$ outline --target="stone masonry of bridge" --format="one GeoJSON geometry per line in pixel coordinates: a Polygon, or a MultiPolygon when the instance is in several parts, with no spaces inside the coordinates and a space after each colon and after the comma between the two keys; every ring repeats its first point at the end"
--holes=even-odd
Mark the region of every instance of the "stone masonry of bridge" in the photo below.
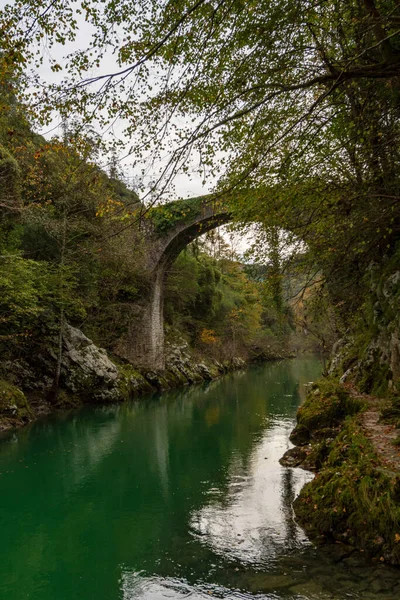
{"type": "Polygon", "coordinates": [[[197,198],[192,200],[178,201],[153,209],[154,218],[147,219],[145,236],[146,248],[146,270],[150,274],[148,295],[141,300],[138,318],[131,324],[129,332],[121,354],[136,366],[151,370],[163,370],[165,366],[164,335],[164,317],[163,313],[165,281],[168,269],[185,247],[196,238],[230,221],[232,216],[229,211],[220,201],[216,203],[206,196],[202,199],[197,198]],[[157,225],[157,216],[167,213],[172,210],[174,217],[169,226],[162,229],[157,225]]]}

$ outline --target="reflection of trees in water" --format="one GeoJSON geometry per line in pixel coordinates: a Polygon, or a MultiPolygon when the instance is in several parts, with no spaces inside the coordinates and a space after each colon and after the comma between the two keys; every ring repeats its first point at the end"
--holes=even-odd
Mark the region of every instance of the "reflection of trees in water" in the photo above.
{"type": "Polygon", "coordinates": [[[307,384],[316,380],[321,376],[322,368],[322,364],[319,358],[315,357],[315,361],[308,358],[287,361],[287,369],[289,370],[291,377],[296,383],[297,392],[301,402],[303,402],[308,392],[307,384]]]}
{"type": "Polygon", "coordinates": [[[282,472],[282,510],[284,515],[285,531],[285,540],[288,547],[292,547],[297,542],[298,534],[298,530],[294,518],[292,505],[295,498],[295,489],[294,484],[293,469],[289,468],[284,468],[282,472]]]}

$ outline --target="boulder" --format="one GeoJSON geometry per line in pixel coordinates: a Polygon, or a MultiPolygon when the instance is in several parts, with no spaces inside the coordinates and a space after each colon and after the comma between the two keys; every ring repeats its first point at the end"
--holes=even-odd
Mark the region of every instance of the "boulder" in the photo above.
{"type": "MultiPolygon", "coordinates": [[[[63,337],[63,352],[61,368],[61,386],[71,392],[101,402],[113,402],[122,400],[118,383],[119,375],[118,368],[109,358],[105,350],[96,346],[93,342],[78,329],[66,324],[63,337]]],[[[54,350],[50,353],[56,358],[54,350]]]]}
{"type": "Polygon", "coordinates": [[[310,443],[310,432],[308,428],[302,424],[297,424],[291,433],[289,438],[292,443],[297,446],[302,446],[310,443]]]}
{"type": "Polygon", "coordinates": [[[62,364],[65,370],[63,380],[67,387],[73,392],[78,391],[82,384],[88,383],[105,385],[109,390],[116,383],[119,374],[116,366],[108,357],[107,352],[103,349],[98,347],[78,329],[66,324],[63,339],[64,350],[62,364]]]}
{"type": "Polygon", "coordinates": [[[307,453],[306,449],[299,447],[295,447],[286,451],[285,453],[279,461],[281,465],[288,467],[296,467],[301,465],[307,457],[307,453]]]}

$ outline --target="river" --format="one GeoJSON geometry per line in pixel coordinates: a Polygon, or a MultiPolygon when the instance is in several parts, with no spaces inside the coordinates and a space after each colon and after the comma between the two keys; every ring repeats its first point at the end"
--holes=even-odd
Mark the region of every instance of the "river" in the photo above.
{"type": "Polygon", "coordinates": [[[249,368],[205,385],[194,386],[115,406],[89,407],[39,420],[30,426],[3,436],[0,441],[0,600],[146,600],[222,598],[270,600],[375,599],[399,597],[394,590],[400,590],[400,572],[380,564],[370,565],[352,557],[338,562],[332,553],[315,549],[293,519],[291,504],[299,488],[313,476],[303,470],[280,467],[278,460],[290,445],[288,438],[298,406],[304,396],[307,382],[317,379],[322,368],[316,359],[299,359],[249,368]]]}

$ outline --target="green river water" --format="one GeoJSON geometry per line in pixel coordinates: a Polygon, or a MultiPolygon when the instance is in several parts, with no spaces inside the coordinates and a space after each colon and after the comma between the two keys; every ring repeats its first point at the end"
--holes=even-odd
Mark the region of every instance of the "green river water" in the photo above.
{"type": "Polygon", "coordinates": [[[298,406],[305,394],[305,384],[319,376],[321,366],[315,358],[270,364],[229,375],[208,385],[190,387],[118,406],[89,407],[37,421],[29,427],[6,435],[0,440],[0,600],[145,600],[222,598],[229,599],[360,599],[400,598],[400,572],[378,564],[365,564],[352,556],[339,561],[334,553],[315,549],[293,519],[291,504],[299,488],[313,476],[299,469],[282,468],[277,461],[290,445],[288,438],[298,406]]]}

